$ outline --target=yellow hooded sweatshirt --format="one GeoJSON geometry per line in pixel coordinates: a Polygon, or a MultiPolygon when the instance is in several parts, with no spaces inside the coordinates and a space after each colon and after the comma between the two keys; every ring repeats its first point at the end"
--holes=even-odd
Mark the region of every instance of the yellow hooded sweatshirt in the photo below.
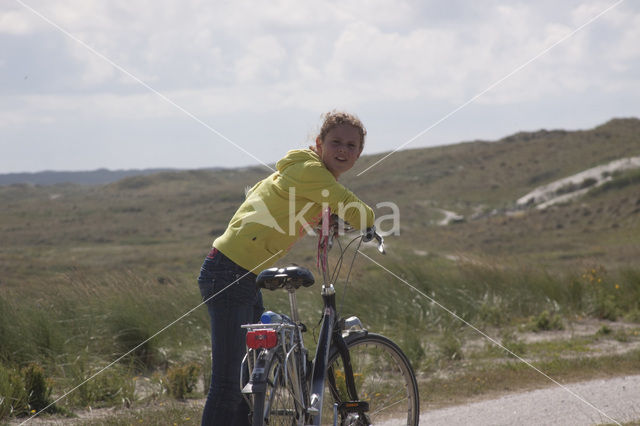
{"type": "Polygon", "coordinates": [[[270,267],[288,251],[298,239],[315,228],[320,221],[323,207],[330,207],[332,213],[336,214],[356,228],[369,227],[375,223],[373,210],[337,181],[315,152],[309,149],[289,151],[276,165],[277,171],[258,183],[249,191],[245,200],[240,206],[230,221],[226,231],[214,241],[213,246],[241,267],[255,273],[263,269],[270,267]]]}

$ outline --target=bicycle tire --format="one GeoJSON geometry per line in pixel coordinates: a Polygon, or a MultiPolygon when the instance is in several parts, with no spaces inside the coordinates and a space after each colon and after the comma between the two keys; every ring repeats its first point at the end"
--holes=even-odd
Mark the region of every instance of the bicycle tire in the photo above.
{"type": "Polygon", "coordinates": [[[275,425],[295,425],[301,423],[302,414],[295,401],[294,394],[292,390],[291,383],[285,383],[291,380],[290,376],[284,374],[283,354],[279,352],[272,359],[267,367],[268,371],[265,391],[253,394],[253,415],[252,426],[275,425]]]}
{"type": "MultiPolygon", "coordinates": [[[[416,378],[408,359],[397,345],[384,336],[372,333],[365,333],[349,336],[345,339],[350,355],[359,400],[368,402],[370,408],[363,417],[357,413],[340,412],[338,416],[338,425],[347,425],[390,424],[417,426],[419,422],[419,392],[416,378]]],[[[344,376],[343,361],[335,347],[331,353],[329,359],[322,415],[322,424],[333,424],[334,404],[348,401],[344,376]],[[338,395],[337,401],[333,395],[338,395]],[[328,376],[332,374],[333,380],[328,376]]]]}

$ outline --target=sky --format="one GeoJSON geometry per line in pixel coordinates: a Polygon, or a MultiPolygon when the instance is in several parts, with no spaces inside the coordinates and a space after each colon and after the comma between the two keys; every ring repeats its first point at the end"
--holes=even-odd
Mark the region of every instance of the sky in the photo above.
{"type": "Polygon", "coordinates": [[[443,1],[361,0],[328,1],[102,0],[0,0],[0,173],[110,169],[238,167],[274,163],[290,149],[306,147],[315,140],[322,113],[335,108],[356,113],[368,129],[365,154],[450,144],[474,140],[496,140],[519,131],[590,129],[616,117],[640,117],[640,0],[443,1]]]}

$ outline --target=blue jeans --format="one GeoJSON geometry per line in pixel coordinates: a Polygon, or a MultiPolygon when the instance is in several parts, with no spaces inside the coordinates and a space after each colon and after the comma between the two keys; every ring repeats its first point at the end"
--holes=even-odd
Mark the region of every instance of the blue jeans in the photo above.
{"type": "Polygon", "coordinates": [[[239,326],[245,324],[258,322],[263,310],[262,294],[255,284],[256,275],[239,266],[214,248],[204,260],[198,281],[201,294],[207,306],[211,322],[212,369],[211,382],[202,418],[202,426],[221,425],[249,425],[249,408],[240,391],[240,366],[246,351],[246,331],[239,326]]]}

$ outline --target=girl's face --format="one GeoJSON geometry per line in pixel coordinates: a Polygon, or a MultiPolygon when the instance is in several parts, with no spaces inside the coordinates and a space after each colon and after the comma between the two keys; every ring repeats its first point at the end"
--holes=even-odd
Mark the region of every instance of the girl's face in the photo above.
{"type": "Polygon", "coordinates": [[[343,173],[351,169],[360,155],[362,146],[360,132],[356,127],[348,124],[342,124],[334,127],[325,135],[324,140],[316,139],[316,148],[325,166],[332,173],[336,179],[343,173]]]}

